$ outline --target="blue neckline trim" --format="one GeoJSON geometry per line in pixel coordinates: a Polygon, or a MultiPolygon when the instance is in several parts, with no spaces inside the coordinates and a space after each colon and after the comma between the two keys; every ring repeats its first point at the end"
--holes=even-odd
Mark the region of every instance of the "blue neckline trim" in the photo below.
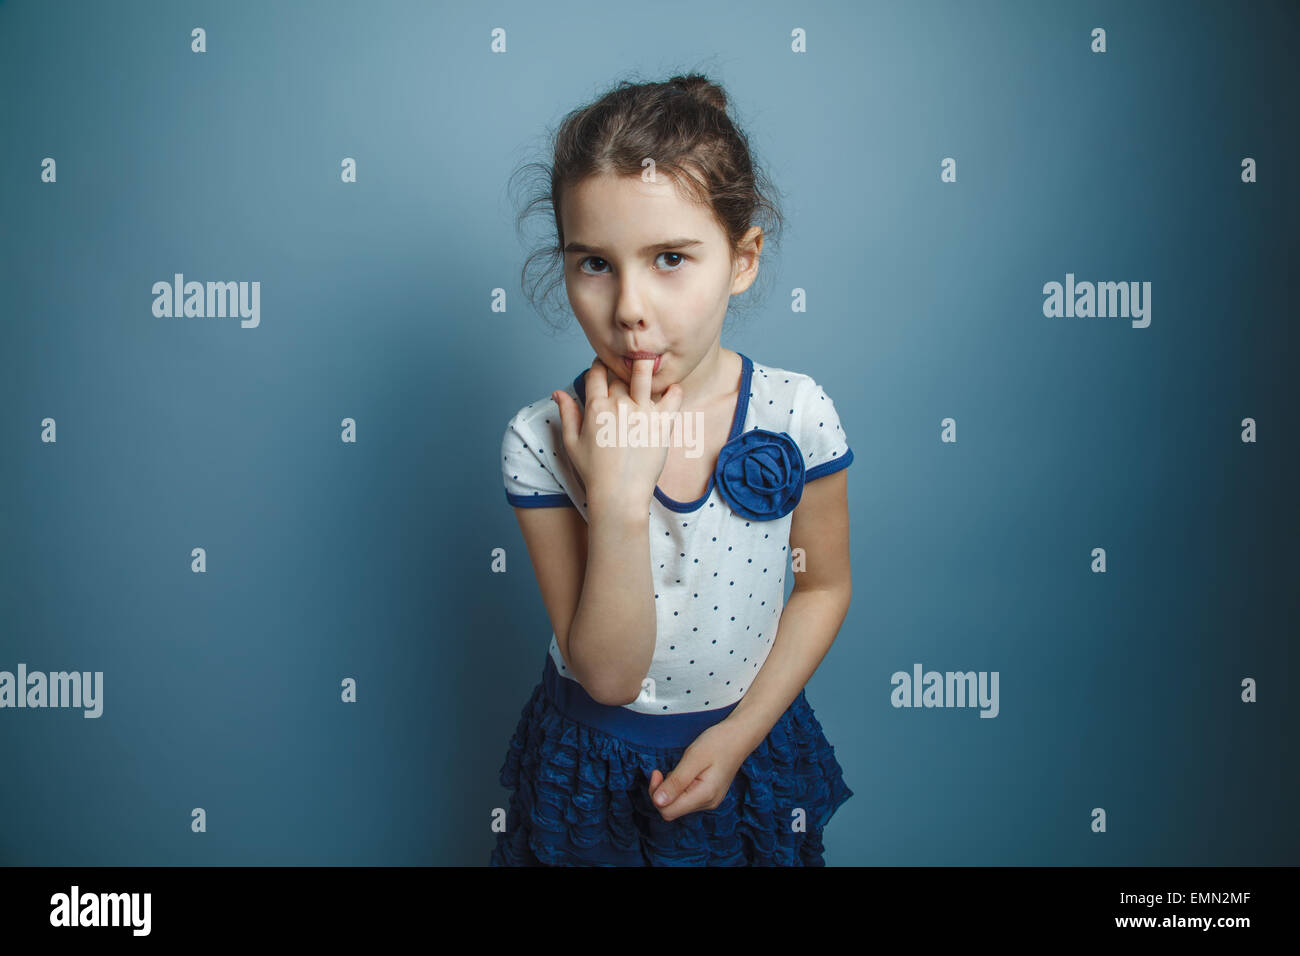
{"type": "MultiPolygon", "coordinates": [[[[753,362],[747,355],[738,352],[742,360],[742,372],[739,392],[727,441],[731,441],[741,433],[748,409],[753,369],[753,362]]],[[[663,505],[675,512],[682,513],[692,512],[701,508],[714,491],[715,483],[715,475],[711,472],[706,490],[701,497],[689,502],[680,502],[668,496],[655,486],[654,495],[663,505]]],[[[585,375],[589,368],[579,373],[572,382],[580,404],[585,406],[585,375]]]]}

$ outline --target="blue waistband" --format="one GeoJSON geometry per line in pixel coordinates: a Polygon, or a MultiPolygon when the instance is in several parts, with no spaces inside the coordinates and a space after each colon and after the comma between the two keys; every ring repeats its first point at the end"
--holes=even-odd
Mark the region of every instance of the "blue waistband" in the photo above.
{"type": "Polygon", "coordinates": [[[658,715],[631,710],[626,707],[602,704],[591,697],[577,681],[560,674],[549,652],[545,660],[543,680],[546,694],[557,708],[569,718],[634,744],[664,748],[684,748],[706,729],[727,717],[739,702],[710,710],[658,715]]]}

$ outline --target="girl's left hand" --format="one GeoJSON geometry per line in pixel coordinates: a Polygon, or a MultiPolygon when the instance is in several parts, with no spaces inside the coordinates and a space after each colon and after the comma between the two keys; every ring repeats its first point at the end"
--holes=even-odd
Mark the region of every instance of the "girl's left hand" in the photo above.
{"type": "Polygon", "coordinates": [[[695,811],[716,809],[725,797],[738,770],[752,750],[725,719],[701,733],[684,752],[682,758],[665,779],[657,768],[652,772],[649,789],[652,801],[666,822],[695,811]]]}

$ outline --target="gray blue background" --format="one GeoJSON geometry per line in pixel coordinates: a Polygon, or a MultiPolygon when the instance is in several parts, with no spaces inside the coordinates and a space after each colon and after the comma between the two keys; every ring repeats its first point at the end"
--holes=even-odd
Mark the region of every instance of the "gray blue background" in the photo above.
{"type": "Polygon", "coordinates": [[[579,329],[554,336],[520,294],[521,243],[506,182],[563,116],[621,78],[659,79],[697,68],[725,86],[790,219],[760,299],[722,341],[760,362],[811,374],[835,401],[850,443],[854,606],[807,691],[855,793],[826,830],[828,864],[1296,864],[1295,658],[1299,512],[1295,494],[1296,8],[1292,3],[1024,3],[492,3],[0,3],[0,669],[104,671],[104,716],[89,721],[73,710],[0,710],[0,862],[11,864],[486,864],[506,744],[543,663],[551,629],[499,473],[499,441],[511,414],[569,381],[593,356],[579,329]],[[937,670],[999,671],[1001,713],[891,708],[889,675],[916,662],[937,670]],[[261,281],[261,321],[153,317],[151,285],[178,272],[198,281],[261,281]],[[1077,279],[1152,282],[1152,324],[1042,316],[1042,285],[1077,279]],[[339,442],[341,418],[357,419],[358,444],[339,442]],[[939,442],[939,421],[957,419],[958,444],[939,442]],[[940,160],[957,158],[958,183],[939,182],[940,160]],[[358,679],[358,704],[338,701],[345,676],[358,679]],[[1108,573],[1090,573],[1090,550],[1107,549],[1108,573]],[[339,182],[344,156],[357,158],[358,183],[339,182]],[[492,28],[507,29],[507,54],[489,52],[492,28]],[[1258,161],[1259,183],[1239,181],[1244,156],[1258,161]],[[191,548],[207,549],[207,574],[190,572],[191,548]],[[44,417],[58,420],[57,445],[39,441],[44,417]],[[1258,443],[1239,441],[1243,417],[1258,421],[1258,443]],[[1107,833],[1090,832],[1091,808],[1107,809],[1107,833]],[[207,53],[190,52],[192,27],[207,29],[207,53]],[[1259,681],[1258,703],[1239,700],[1245,676],[1259,681]],[[793,28],[807,30],[808,53],[789,52],[793,28]],[[807,289],[808,312],[789,311],[793,287],[807,289]],[[191,808],[207,810],[207,833],[190,832],[191,808]],[[58,183],[39,180],[45,156],[57,159],[58,183]],[[1108,53],[1089,51],[1096,26],[1107,29],[1108,53]],[[490,573],[496,547],[508,550],[508,573],[490,573]],[[496,287],[509,295],[505,314],[489,308],[496,287]]]}

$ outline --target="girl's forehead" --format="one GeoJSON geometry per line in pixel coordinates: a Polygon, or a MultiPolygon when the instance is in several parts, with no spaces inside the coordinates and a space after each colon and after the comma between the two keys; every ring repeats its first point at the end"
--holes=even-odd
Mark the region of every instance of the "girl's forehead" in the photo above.
{"type": "Polygon", "coordinates": [[[652,242],[664,238],[663,231],[668,228],[674,235],[689,234],[705,240],[713,238],[712,231],[717,228],[707,206],[691,202],[667,175],[657,174],[653,183],[634,176],[617,177],[610,174],[599,174],[589,177],[561,195],[561,215],[566,227],[567,237],[582,242],[624,241],[629,243],[652,242]],[[599,231],[600,235],[585,235],[589,230],[599,231]]]}
{"type": "Polygon", "coordinates": [[[571,190],[567,190],[563,198],[583,207],[598,211],[609,203],[632,203],[673,206],[691,206],[681,194],[674,181],[663,174],[657,174],[651,179],[635,176],[617,176],[607,173],[591,175],[580,182],[571,190]]]}

